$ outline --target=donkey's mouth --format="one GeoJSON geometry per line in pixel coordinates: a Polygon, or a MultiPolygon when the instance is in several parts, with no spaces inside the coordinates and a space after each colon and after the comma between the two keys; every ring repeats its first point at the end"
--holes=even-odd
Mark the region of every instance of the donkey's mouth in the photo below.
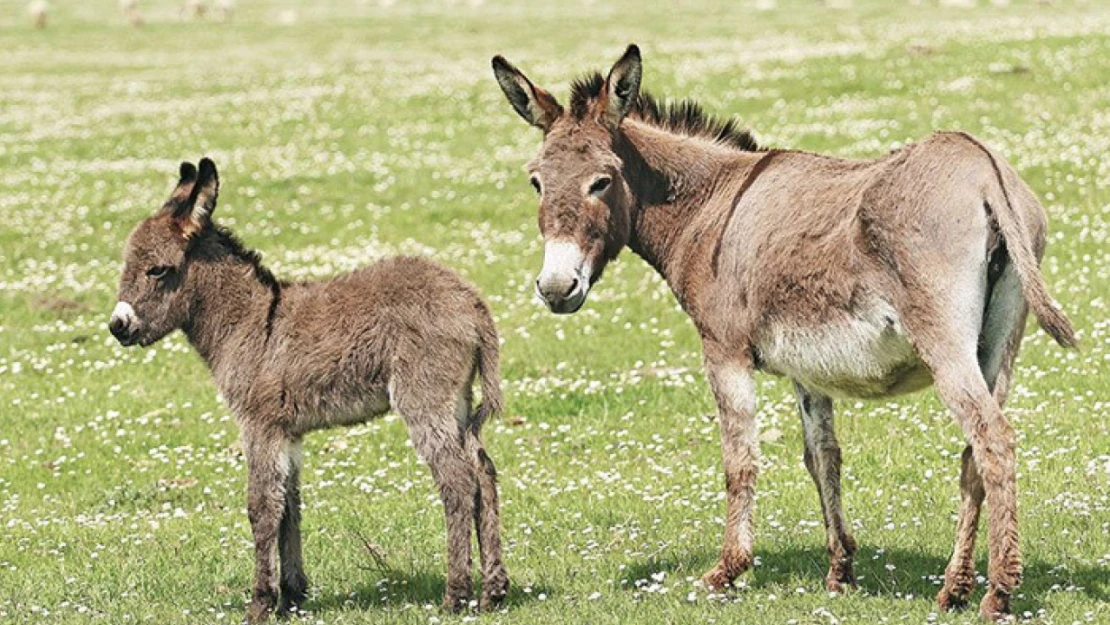
{"type": "Polygon", "coordinates": [[[116,337],[118,342],[122,347],[127,347],[138,346],[143,348],[147,347],[155,342],[152,338],[144,336],[129,335],[129,336],[116,337]]]}
{"type": "Polygon", "coordinates": [[[587,298],[584,289],[571,294],[566,298],[555,302],[544,300],[551,312],[557,314],[572,314],[577,312],[584,304],[587,298]]]}
{"type": "Polygon", "coordinates": [[[135,345],[139,342],[136,338],[128,336],[130,337],[117,337],[118,343],[123,347],[130,347],[135,345]]]}

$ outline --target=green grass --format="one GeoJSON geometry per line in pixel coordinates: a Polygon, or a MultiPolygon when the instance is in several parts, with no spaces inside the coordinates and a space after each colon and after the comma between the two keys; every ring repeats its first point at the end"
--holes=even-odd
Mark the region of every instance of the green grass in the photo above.
{"type": "MultiPolygon", "coordinates": [[[[1084,339],[1082,352],[1063,352],[1030,326],[1008,412],[1018,432],[1025,583],[1014,604],[1018,615],[1037,623],[1110,622],[1110,159],[1110,9],[1096,2],[941,10],[894,0],[858,0],[853,10],[831,11],[810,0],[780,0],[780,10],[758,14],[739,2],[487,2],[484,6],[400,1],[394,6],[333,1],[297,8],[293,24],[281,23],[294,4],[243,2],[231,23],[179,22],[175,4],[146,2],[146,27],[126,27],[113,2],[53,2],[47,30],[31,29],[21,1],[0,4],[0,519],[0,623],[236,622],[243,614],[252,568],[237,431],[198,358],[179,334],[146,351],[120,349],[106,332],[125,234],[169,194],[178,161],[210,155],[222,168],[223,196],[217,213],[285,277],[327,276],[399,251],[428,253],[477,282],[490,301],[502,334],[507,415],[486,427],[488,446],[501,471],[506,557],[514,585],[506,610],[478,618],[486,623],[966,623],[975,614],[936,615],[932,600],[952,546],[960,433],[930,391],[894,402],[838,403],[846,508],[860,546],[860,592],[832,599],[823,592],[824,536],[816,493],[801,462],[801,431],[788,383],[760,378],[763,469],[758,488],[757,566],[731,598],[709,597],[692,582],[714,563],[722,532],[723,490],[714,408],[702,377],[697,335],[659,278],[626,252],[575,317],[556,318],[531,301],[531,282],[541,262],[533,195],[522,169],[541,141],[509,108],[490,74],[489,57],[502,52],[562,98],[572,76],[609,65],[632,40],[645,51],[645,87],[658,95],[699,98],[711,111],[738,116],[769,144],[862,157],[875,155],[941,128],[963,128],[985,139],[1015,164],[1045,202],[1053,229],[1044,271],[1084,339]]],[[[437,611],[443,584],[443,527],[439,500],[398,419],[387,418],[362,427],[313,434],[305,443],[305,552],[313,588],[308,623],[462,622],[437,611]]]]}

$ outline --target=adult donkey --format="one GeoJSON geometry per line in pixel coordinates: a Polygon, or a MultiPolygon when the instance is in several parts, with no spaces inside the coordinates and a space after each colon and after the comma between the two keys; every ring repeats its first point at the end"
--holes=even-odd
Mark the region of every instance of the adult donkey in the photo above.
{"type": "Polygon", "coordinates": [[[162,209],[136,226],[127,241],[118,301],[108,327],[122,345],[148,345],[181,328],[209,367],[217,385],[239,423],[248,470],[247,507],[255,545],[254,589],[247,620],[264,621],[277,605],[280,586],[282,613],[297,609],[308,590],[301,554],[299,481],[302,437],[310,431],[365,422],[393,408],[403,417],[417,453],[428,463],[445,507],[448,567],[444,605],[449,612],[464,608],[471,593],[471,528],[476,526],[480,549],[483,585],[479,608],[493,608],[505,597],[509,582],[501,557],[496,471],[478,436],[485,418],[500,409],[499,344],[491,314],[476,289],[448,270],[422,258],[393,258],[330,280],[307,283],[281,283],[231,233],[212,222],[220,185],[214,162],[202,158],[199,168],[183,162],[177,187],[162,209]],[[480,376],[483,402],[472,407],[472,384],[480,376]],[[280,584],[275,562],[280,553],[280,584]]]}
{"type": "Polygon", "coordinates": [[[1016,172],[983,144],[965,133],[940,133],[872,161],[851,161],[797,151],[761,151],[748,133],[706,116],[695,103],[664,105],[639,90],[643,68],[638,48],[631,45],[607,75],[591,74],[573,83],[568,110],[499,55],[492,60],[495,76],[516,113],[545,133],[541,152],[528,166],[531,183],[540,195],[539,226],[545,240],[544,262],[535,289],[554,313],[578,311],[606,265],[627,245],[663,276],[701,335],[708,379],[719,408],[727,493],[727,515],[723,548],[718,564],[703,577],[709,587],[726,587],[752,564],[753,497],[757,468],[755,370],[784,375],[794,380],[804,428],[805,464],[817,486],[826,523],[830,592],[854,583],[852,562],[856,547],[840,505],[840,453],[833,427],[833,396],[882,398],[934,385],[967,437],[961,480],[962,499],[955,550],[937,601],[943,609],[965,604],[974,584],[973,544],[984,495],[989,508],[989,589],[979,609],[989,619],[1004,616],[1021,577],[1015,475],[1015,434],[1001,412],[1028,308],[1061,346],[1075,346],[1074,330],[1049,297],[1038,264],[1045,246],[1046,214],[1016,172]]]}

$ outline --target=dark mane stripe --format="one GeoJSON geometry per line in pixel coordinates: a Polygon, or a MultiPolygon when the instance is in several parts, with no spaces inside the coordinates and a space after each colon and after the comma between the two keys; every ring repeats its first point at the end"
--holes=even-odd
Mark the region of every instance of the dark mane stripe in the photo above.
{"type": "MultiPolygon", "coordinates": [[[[735,119],[721,120],[705,112],[699,104],[690,100],[665,103],[645,92],[641,92],[629,113],[631,117],[668,131],[683,135],[703,137],[745,151],[761,151],[762,149],[749,131],[739,127],[735,119]]],[[[578,121],[584,118],[593,104],[599,98],[604,87],[604,79],[600,73],[596,72],[579,77],[571,83],[570,112],[578,121]]]]}
{"type": "Polygon", "coordinates": [[[594,72],[579,77],[573,81],[571,85],[570,108],[571,113],[575,119],[580,120],[584,118],[593,102],[599,98],[604,85],[604,79],[600,73],[594,72]]]}
{"type": "Polygon", "coordinates": [[[273,290],[277,290],[286,285],[278,280],[268,268],[263,265],[261,255],[256,251],[245,246],[239,238],[227,228],[211,223],[210,229],[191,241],[191,246],[199,244],[203,238],[210,238],[229,255],[250,266],[259,282],[273,290]]]}

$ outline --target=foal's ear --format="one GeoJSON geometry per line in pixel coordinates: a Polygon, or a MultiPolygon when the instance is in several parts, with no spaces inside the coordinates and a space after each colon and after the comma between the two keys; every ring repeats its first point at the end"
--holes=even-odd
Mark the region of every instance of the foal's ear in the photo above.
{"type": "Polygon", "coordinates": [[[181,162],[179,172],[179,180],[175,188],[166,204],[168,206],[178,206],[187,201],[191,195],[197,174],[197,169],[191,162],[181,162]]]}
{"type": "Polygon", "coordinates": [[[632,107],[638,97],[642,75],[642,63],[639,47],[632,43],[610,71],[604,86],[601,105],[601,112],[609,123],[615,126],[619,124],[632,107]]]}
{"type": "Polygon", "coordinates": [[[184,177],[186,164],[192,169],[193,177],[189,197],[179,205],[174,214],[186,238],[190,238],[211,224],[211,214],[215,209],[218,197],[219,183],[217,170],[213,161],[207,158],[202,158],[197,169],[186,163],[182,167],[182,173],[184,177]]]}
{"type": "Polygon", "coordinates": [[[545,131],[549,129],[552,123],[562,114],[563,110],[554,97],[543,89],[536,86],[521,72],[499,54],[492,59],[492,65],[495,76],[502,90],[510,103],[519,115],[529,123],[545,131]]]}

